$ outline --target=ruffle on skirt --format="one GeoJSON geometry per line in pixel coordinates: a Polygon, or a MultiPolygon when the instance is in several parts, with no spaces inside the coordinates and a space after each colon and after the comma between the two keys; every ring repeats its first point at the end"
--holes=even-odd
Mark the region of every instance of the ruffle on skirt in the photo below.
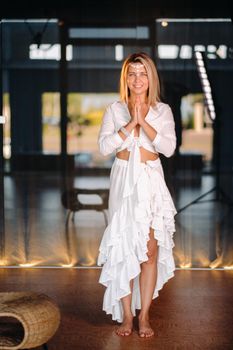
{"type": "MultiPolygon", "coordinates": [[[[113,214],[109,223],[105,231],[99,248],[98,265],[103,265],[102,271],[100,277],[99,282],[106,287],[103,303],[103,310],[108,314],[112,314],[112,319],[122,323],[123,317],[123,311],[120,299],[125,296],[131,293],[130,288],[130,280],[134,279],[134,284],[132,296],[132,314],[136,315],[136,309],[141,309],[141,304],[139,282],[139,277],[141,270],[140,264],[148,260],[147,251],[147,243],[149,239],[150,227],[154,228],[154,236],[158,241],[157,278],[156,286],[153,295],[153,299],[158,296],[158,292],[169,279],[174,276],[175,265],[172,250],[174,246],[173,237],[175,230],[174,216],[176,212],[172,199],[164,180],[161,164],[159,159],[144,163],[140,163],[140,170],[131,192],[124,189],[124,194],[120,204],[117,209],[113,214]]],[[[117,164],[111,174],[112,177],[117,170],[117,164]]],[[[116,163],[128,162],[116,159],[116,163]]],[[[124,177],[121,181],[125,181],[124,177]]]]}

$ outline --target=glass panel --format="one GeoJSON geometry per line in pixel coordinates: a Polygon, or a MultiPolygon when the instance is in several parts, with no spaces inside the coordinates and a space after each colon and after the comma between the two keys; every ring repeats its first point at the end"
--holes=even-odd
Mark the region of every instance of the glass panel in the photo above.
{"type": "MultiPolygon", "coordinates": [[[[3,157],[3,152],[4,144],[3,140],[4,126],[3,128],[6,119],[4,115],[1,115],[0,118],[0,266],[5,265],[5,218],[4,197],[4,184],[3,157]]],[[[1,98],[0,108],[3,110],[3,102],[2,104],[3,99],[1,98]]],[[[2,31],[2,27],[1,25],[1,29],[2,31]]]]}
{"type": "MultiPolygon", "coordinates": [[[[112,40],[111,44],[104,45],[104,39],[108,39],[112,28],[102,28],[100,32],[87,31],[83,28],[77,28],[83,39],[97,37],[96,44],[80,46],[74,36],[65,43],[66,49],[67,71],[63,71],[64,84],[67,88],[67,155],[61,152],[61,145],[65,131],[63,124],[65,117],[60,106],[60,86],[60,67],[61,49],[57,20],[24,20],[20,21],[2,21],[2,74],[3,114],[7,118],[3,129],[0,124],[1,149],[0,159],[0,264],[11,266],[96,266],[99,244],[107,223],[107,208],[98,211],[101,200],[98,191],[104,196],[109,188],[109,176],[114,154],[106,157],[100,155],[97,141],[102,115],[107,105],[119,98],[119,81],[122,62],[128,54],[138,51],[145,51],[155,58],[161,81],[163,102],[169,103],[174,113],[177,137],[177,148],[174,156],[168,159],[161,156],[167,183],[177,208],[181,210],[176,217],[175,253],[176,267],[186,267],[232,268],[231,234],[232,220],[227,206],[222,206],[214,200],[192,205],[192,201],[212,190],[216,183],[216,166],[217,162],[215,125],[208,115],[203,91],[197,69],[194,52],[198,51],[204,53],[210,75],[214,101],[218,100],[221,116],[224,109],[224,121],[230,121],[225,106],[225,95],[231,94],[217,86],[228,79],[232,60],[229,21],[168,20],[155,22],[155,43],[151,41],[151,46],[141,47],[139,38],[147,38],[147,27],[127,27],[131,31],[113,33],[111,38],[131,36],[136,38],[135,45],[124,45],[122,40],[112,40]],[[69,198],[78,206],[71,212],[69,198]],[[98,40],[102,35],[101,46],[98,40]]],[[[222,185],[229,191],[232,185],[229,173],[221,172],[222,185]]],[[[225,156],[220,159],[222,165],[229,158],[225,156]]],[[[228,132],[223,122],[222,131],[228,132]]]]}
{"type": "Polygon", "coordinates": [[[124,58],[132,52],[141,51],[150,52],[150,47],[132,46],[115,45],[97,46],[87,46],[73,45],[73,59],[68,64],[69,69],[68,90],[68,132],[67,139],[68,153],[75,154],[75,165],[85,167],[110,167],[115,155],[105,156],[101,156],[98,149],[97,139],[103,114],[105,109],[110,103],[119,99],[119,83],[121,66],[124,58]]]}
{"type": "Polygon", "coordinates": [[[9,93],[4,93],[3,96],[3,115],[5,118],[3,132],[3,155],[5,159],[9,159],[11,156],[11,119],[10,108],[9,93]]]}
{"type": "Polygon", "coordinates": [[[231,100],[230,94],[226,92],[222,85],[230,83],[227,75],[231,73],[232,67],[231,45],[232,27],[230,19],[160,19],[156,21],[156,35],[157,41],[155,49],[157,64],[161,77],[163,100],[172,106],[175,121],[178,147],[174,158],[165,162],[167,170],[166,174],[176,201],[179,213],[176,217],[176,245],[175,252],[177,264],[180,268],[197,267],[207,267],[214,268],[219,267],[232,268],[232,252],[228,247],[233,245],[230,238],[231,227],[230,206],[231,200],[228,196],[232,176],[224,171],[224,167],[229,169],[226,163],[231,162],[225,138],[220,136],[228,133],[226,125],[229,121],[228,117],[229,109],[226,102],[231,100]],[[196,59],[201,56],[205,59],[201,62],[196,59]],[[216,115],[214,106],[217,106],[216,115]]]}
{"type": "Polygon", "coordinates": [[[4,265],[14,266],[59,265],[66,262],[67,252],[66,247],[64,222],[65,212],[61,202],[62,184],[62,178],[60,154],[60,123],[59,68],[60,52],[58,24],[56,20],[2,20],[2,62],[3,113],[6,117],[6,123],[4,127],[4,139],[3,152],[5,160],[4,193],[4,199],[2,181],[0,186],[1,230],[1,243],[4,242],[4,254],[1,258],[4,265]],[[2,227],[4,225],[4,237],[2,227]]]}
{"type": "Polygon", "coordinates": [[[145,26],[138,26],[134,28],[102,28],[98,27],[94,28],[70,28],[69,31],[69,37],[71,38],[84,39],[91,39],[89,38],[98,39],[148,39],[149,37],[149,28],[145,26]]]}
{"type": "Polygon", "coordinates": [[[60,93],[56,92],[46,92],[42,94],[42,121],[43,127],[42,131],[43,145],[43,153],[48,154],[60,154],[60,148],[61,144],[60,139],[60,93]]]}
{"type": "Polygon", "coordinates": [[[212,158],[213,132],[213,123],[209,116],[204,103],[204,97],[202,93],[198,94],[189,94],[183,97],[181,103],[182,127],[182,142],[180,150],[184,155],[185,152],[194,153],[198,152],[202,154],[205,164],[209,164],[211,162],[212,158]]]}
{"type": "Polygon", "coordinates": [[[112,156],[104,157],[100,157],[97,140],[101,122],[104,111],[107,105],[119,99],[119,94],[115,93],[68,93],[68,116],[69,120],[68,129],[68,153],[77,155],[75,164],[79,166],[96,166],[103,167],[104,165],[108,165],[112,158],[112,156]]]}

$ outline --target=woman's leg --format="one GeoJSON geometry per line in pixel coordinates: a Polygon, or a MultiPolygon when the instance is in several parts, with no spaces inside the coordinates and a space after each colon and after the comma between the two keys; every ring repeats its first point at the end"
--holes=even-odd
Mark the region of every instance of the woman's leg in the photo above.
{"type": "Polygon", "coordinates": [[[123,321],[116,331],[117,334],[123,336],[128,336],[132,333],[133,321],[133,315],[131,309],[132,294],[133,284],[133,280],[130,281],[131,294],[130,294],[123,298],[121,300],[123,308],[123,321]]]}
{"type": "Polygon", "coordinates": [[[152,301],[153,293],[155,288],[157,277],[157,262],[158,246],[157,241],[154,237],[154,230],[150,228],[150,239],[148,242],[148,261],[142,263],[141,267],[140,282],[141,304],[141,310],[139,316],[139,333],[140,337],[148,337],[153,336],[154,332],[150,325],[149,320],[149,309],[152,301]]]}

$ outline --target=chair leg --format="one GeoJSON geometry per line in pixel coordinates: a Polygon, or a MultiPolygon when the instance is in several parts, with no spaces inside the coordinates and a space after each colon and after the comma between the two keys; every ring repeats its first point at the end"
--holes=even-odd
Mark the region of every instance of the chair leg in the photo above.
{"type": "Polygon", "coordinates": [[[66,226],[68,226],[69,222],[70,214],[71,216],[71,211],[69,210],[66,217],[66,226]]]}
{"type": "Polygon", "coordinates": [[[103,210],[104,217],[105,223],[106,228],[108,224],[108,220],[105,210],[103,210]]]}
{"type": "Polygon", "coordinates": [[[75,211],[73,211],[72,214],[72,222],[74,222],[75,218],[75,211]]]}

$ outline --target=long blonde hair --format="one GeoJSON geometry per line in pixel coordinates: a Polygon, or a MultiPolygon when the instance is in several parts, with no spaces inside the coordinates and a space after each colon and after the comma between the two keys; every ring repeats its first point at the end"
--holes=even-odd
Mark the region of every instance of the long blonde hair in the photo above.
{"type": "Polygon", "coordinates": [[[158,73],[155,65],[149,55],[143,52],[139,52],[130,55],[126,58],[122,66],[120,80],[120,97],[122,101],[128,104],[128,100],[130,95],[130,92],[127,85],[127,76],[129,65],[130,63],[134,63],[139,62],[145,67],[148,77],[149,83],[148,94],[147,92],[148,100],[148,105],[154,105],[160,101],[160,85],[158,73]]]}

